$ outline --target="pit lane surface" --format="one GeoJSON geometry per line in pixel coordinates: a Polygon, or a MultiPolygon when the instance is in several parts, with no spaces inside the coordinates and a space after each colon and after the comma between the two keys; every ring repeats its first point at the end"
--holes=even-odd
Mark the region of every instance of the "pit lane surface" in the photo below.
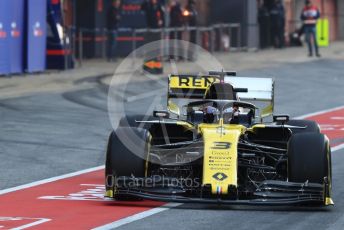
{"type": "MultiPolygon", "coordinates": [[[[111,129],[106,112],[106,91],[102,85],[95,85],[92,89],[60,93],[48,93],[4,100],[0,100],[1,121],[0,126],[0,188],[3,189],[103,164],[107,136],[111,129]]],[[[343,209],[343,183],[341,179],[343,175],[342,166],[344,162],[344,150],[339,150],[333,153],[333,177],[335,207],[327,209],[301,208],[270,208],[197,205],[183,205],[138,221],[122,226],[123,229],[178,229],[188,229],[192,228],[203,229],[215,228],[264,229],[278,228],[287,229],[308,229],[312,228],[329,229],[341,229],[344,224],[343,209]]],[[[276,111],[282,113],[289,113],[292,117],[344,105],[344,97],[342,90],[344,85],[342,63],[337,61],[323,60],[318,61],[302,64],[286,65],[278,67],[239,73],[246,76],[274,76],[276,80],[276,111]]],[[[131,212],[118,215],[124,211],[119,207],[115,205],[108,206],[104,204],[104,209],[100,210],[96,209],[91,201],[87,201],[86,206],[94,208],[94,217],[91,212],[86,214],[88,221],[96,219],[95,215],[104,210],[104,215],[114,219],[107,222],[99,222],[99,226],[135,213],[131,212]]],[[[63,191],[63,187],[70,189],[74,186],[79,187],[70,192],[84,191],[88,189],[87,184],[81,185],[78,180],[77,184],[63,186],[55,188],[56,193],[42,192],[46,196],[70,195],[69,191],[63,191]]],[[[145,110],[150,100],[146,98],[128,103],[127,107],[130,112],[145,110]]],[[[137,85],[133,83],[130,87],[133,94],[155,89],[157,86],[148,82],[137,85]]],[[[31,216],[30,209],[23,209],[23,217],[20,221],[33,223],[41,221],[42,228],[50,222],[44,222],[44,216],[38,216],[33,220],[24,219],[31,216]]],[[[334,116],[333,122],[322,127],[328,130],[332,128],[341,130],[341,119],[344,115],[342,111],[334,116]]],[[[91,189],[101,189],[96,186],[102,183],[100,174],[98,179],[91,182],[91,189]]],[[[135,205],[128,208],[141,211],[148,207],[135,205]]],[[[82,215],[82,206],[78,202],[70,206],[76,207],[82,215]]],[[[5,215],[7,210],[0,206],[1,216],[6,217],[14,217],[5,215]]],[[[336,144],[341,144],[343,135],[336,137],[336,144]]],[[[64,221],[70,217],[71,213],[66,212],[64,221]]],[[[75,223],[80,223],[81,215],[75,219],[75,223]]],[[[21,197],[25,200],[25,193],[23,189],[21,197]]],[[[51,210],[56,209],[51,202],[51,210]]],[[[13,196],[20,196],[14,191],[13,196]]],[[[67,208],[63,205],[56,208],[67,208]]],[[[49,202],[48,198],[43,201],[49,202]]]]}

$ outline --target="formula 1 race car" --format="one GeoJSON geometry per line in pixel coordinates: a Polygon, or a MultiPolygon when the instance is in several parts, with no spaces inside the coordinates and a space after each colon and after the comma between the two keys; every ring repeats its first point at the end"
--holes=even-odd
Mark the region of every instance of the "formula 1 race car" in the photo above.
{"type": "Polygon", "coordinates": [[[306,120],[291,120],[288,115],[273,115],[274,101],[274,81],[269,78],[249,78],[237,77],[235,72],[219,72],[213,71],[206,75],[169,75],[167,111],[154,111],[153,116],[136,115],[122,118],[117,129],[111,133],[108,143],[105,173],[106,197],[118,200],[129,200],[148,199],[162,201],[249,205],[293,205],[297,204],[324,205],[332,205],[331,192],[331,151],[328,138],[321,133],[317,122],[306,120]],[[254,104],[260,103],[261,109],[254,104]]]}

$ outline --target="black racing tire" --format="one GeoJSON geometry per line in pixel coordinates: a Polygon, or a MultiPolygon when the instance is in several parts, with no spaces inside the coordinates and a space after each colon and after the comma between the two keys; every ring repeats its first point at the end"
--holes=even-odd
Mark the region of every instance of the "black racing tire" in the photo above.
{"type": "MultiPolygon", "coordinates": [[[[118,128],[119,127],[139,127],[141,123],[137,123],[136,121],[148,121],[155,120],[157,119],[152,116],[138,115],[131,115],[123,117],[120,120],[118,128]]],[[[148,129],[150,128],[151,124],[147,123],[143,125],[141,125],[141,128],[148,129]]]]}
{"type": "MultiPolygon", "coordinates": [[[[150,146],[150,134],[148,130],[144,129],[125,127],[119,127],[117,130],[111,133],[109,138],[106,158],[105,171],[106,184],[107,190],[111,189],[115,192],[115,185],[116,178],[124,176],[129,177],[133,176],[138,177],[145,177],[145,167],[147,156],[150,146]],[[122,143],[120,137],[124,137],[135,141],[136,145],[134,154],[125,144],[122,143]]],[[[118,194],[114,193],[114,198],[117,200],[141,200],[137,198],[129,195],[118,194]]]]}
{"type": "Polygon", "coordinates": [[[288,125],[292,126],[307,127],[304,129],[290,128],[293,134],[302,133],[320,133],[320,129],[318,123],[314,122],[316,121],[306,120],[290,120],[285,124],[288,125]]]}
{"type": "Polygon", "coordinates": [[[292,136],[288,144],[288,180],[291,182],[298,182],[303,183],[307,181],[314,183],[324,183],[324,177],[328,177],[329,183],[331,183],[331,151],[329,146],[329,142],[326,136],[322,134],[316,133],[300,133],[292,136]]]}

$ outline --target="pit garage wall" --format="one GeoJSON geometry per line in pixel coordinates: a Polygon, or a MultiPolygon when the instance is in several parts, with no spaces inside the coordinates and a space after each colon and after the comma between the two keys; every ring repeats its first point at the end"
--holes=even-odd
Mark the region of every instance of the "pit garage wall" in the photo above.
{"type": "Polygon", "coordinates": [[[258,10],[257,12],[258,6],[257,1],[247,0],[246,10],[247,16],[247,48],[250,49],[254,49],[259,47],[259,35],[258,16],[258,10]]]}
{"type": "Polygon", "coordinates": [[[337,6],[338,22],[338,30],[339,28],[338,35],[338,39],[344,40],[344,1],[342,0],[337,0],[337,6]]]}
{"type": "MultiPolygon", "coordinates": [[[[248,49],[255,49],[259,47],[259,39],[258,12],[258,6],[257,1],[253,0],[211,0],[209,3],[209,24],[214,24],[223,22],[226,23],[241,23],[241,47],[245,47],[248,49]]],[[[237,36],[234,34],[233,39],[237,36]]]]}

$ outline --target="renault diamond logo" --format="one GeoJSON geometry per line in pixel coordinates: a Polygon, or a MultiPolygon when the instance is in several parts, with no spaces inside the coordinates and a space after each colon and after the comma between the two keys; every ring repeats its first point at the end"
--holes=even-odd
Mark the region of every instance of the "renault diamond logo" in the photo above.
{"type": "Polygon", "coordinates": [[[226,174],[222,173],[217,173],[213,175],[213,178],[219,181],[221,181],[225,180],[228,176],[226,174]]]}

